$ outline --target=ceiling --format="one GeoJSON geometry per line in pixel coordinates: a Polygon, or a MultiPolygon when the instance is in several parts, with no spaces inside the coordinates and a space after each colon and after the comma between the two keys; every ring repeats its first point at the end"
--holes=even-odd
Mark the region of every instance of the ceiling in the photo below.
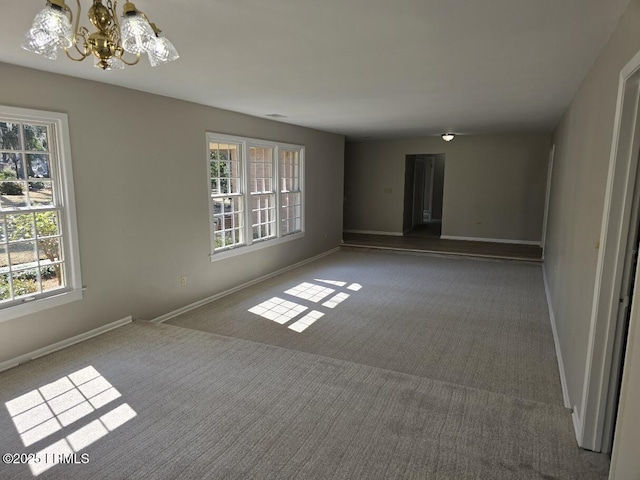
{"type": "MultiPolygon", "coordinates": [[[[82,63],[69,62],[64,56],[53,62],[18,47],[35,14],[44,6],[44,0],[0,0],[0,61],[126,87],[262,117],[274,113],[287,116],[278,121],[344,134],[351,138],[391,138],[433,135],[447,131],[476,134],[552,131],[625,10],[629,0],[313,0],[137,0],[135,4],[163,29],[182,55],[178,61],[152,69],[146,60],[124,71],[104,72],[93,67],[91,58],[82,63]]],[[[91,1],[81,0],[85,13],[91,1]]],[[[82,23],[89,25],[83,11],[82,23]]],[[[74,0],[66,3],[75,9],[74,0]]]]}

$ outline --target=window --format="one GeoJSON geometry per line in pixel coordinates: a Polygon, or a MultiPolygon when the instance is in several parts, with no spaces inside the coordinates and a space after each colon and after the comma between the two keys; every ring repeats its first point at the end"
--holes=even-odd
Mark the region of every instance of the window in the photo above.
{"type": "Polygon", "coordinates": [[[252,208],[252,222],[253,238],[254,242],[272,238],[277,235],[276,228],[276,195],[274,187],[274,147],[250,147],[249,192],[250,192],[252,208]]]}
{"type": "Polygon", "coordinates": [[[303,210],[303,169],[304,147],[255,139],[208,133],[207,138],[208,149],[207,166],[209,172],[210,192],[212,260],[273,244],[298,238],[304,235],[303,210]]]}
{"type": "Polygon", "coordinates": [[[75,214],[67,119],[66,115],[0,106],[0,320],[6,320],[81,298],[81,286],[75,214]]]}
{"type": "Polygon", "coordinates": [[[281,228],[282,236],[301,231],[302,227],[302,195],[300,185],[300,150],[280,149],[280,156],[281,197],[281,228]]]}

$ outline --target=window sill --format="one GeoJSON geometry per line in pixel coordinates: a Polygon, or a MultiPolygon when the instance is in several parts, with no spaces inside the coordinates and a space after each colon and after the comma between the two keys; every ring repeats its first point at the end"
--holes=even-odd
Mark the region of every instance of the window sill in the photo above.
{"type": "Polygon", "coordinates": [[[248,246],[240,246],[227,250],[211,254],[210,256],[211,262],[221,260],[266,248],[302,238],[305,236],[305,232],[300,232],[275,239],[257,242],[248,246]]]}
{"type": "Polygon", "coordinates": [[[0,310],[0,323],[17,318],[69,303],[81,300],[83,297],[83,289],[77,289],[64,292],[59,294],[44,298],[5,308],[0,310]]]}

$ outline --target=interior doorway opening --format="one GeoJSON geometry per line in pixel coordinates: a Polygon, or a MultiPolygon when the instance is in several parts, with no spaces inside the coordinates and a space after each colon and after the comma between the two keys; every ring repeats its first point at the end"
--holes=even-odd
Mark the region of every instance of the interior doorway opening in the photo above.
{"type": "Polygon", "coordinates": [[[634,304],[640,300],[632,296],[637,269],[638,234],[640,219],[640,173],[639,164],[640,142],[640,52],[623,68],[621,73],[606,194],[596,280],[582,402],[582,415],[574,416],[579,447],[600,452],[610,453],[615,439],[616,420],[620,397],[620,387],[624,380],[623,371],[626,344],[631,340],[628,335],[630,323],[638,320],[630,317],[634,304]]]}
{"type": "Polygon", "coordinates": [[[441,234],[442,223],[445,162],[445,154],[415,154],[406,156],[405,167],[403,230],[404,235],[409,234],[439,238],[441,234]]]}

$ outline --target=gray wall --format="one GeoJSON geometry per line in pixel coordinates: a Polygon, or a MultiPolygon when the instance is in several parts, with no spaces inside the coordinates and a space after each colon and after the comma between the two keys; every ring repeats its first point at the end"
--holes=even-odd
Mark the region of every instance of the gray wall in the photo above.
{"type": "MultiPolygon", "coordinates": [[[[599,245],[618,91],[620,71],[640,49],[638,30],[640,23],[640,0],[632,0],[625,14],[568,108],[554,134],[556,151],[551,192],[544,268],[547,275],[571,404],[577,406],[577,414],[582,418],[583,407],[582,400],[599,245]]],[[[626,457],[628,471],[636,471],[636,477],[622,475],[616,478],[637,480],[640,464],[638,455],[626,457]]],[[[628,411],[622,412],[618,424],[631,424],[640,430],[636,411],[635,418],[628,411]]],[[[634,403],[640,406],[640,392],[636,386],[634,403]]],[[[626,447],[637,449],[637,443],[626,447]]]]}
{"type": "Polygon", "coordinates": [[[131,315],[135,318],[151,319],[185,305],[336,247],[342,236],[342,216],[344,137],[117,87],[8,65],[0,63],[0,104],[68,113],[69,117],[83,281],[87,288],[83,300],[36,314],[0,323],[0,362],[82,333],[131,315]],[[205,131],[210,131],[306,145],[306,236],[302,239],[212,263],[210,257],[205,131]],[[188,286],[180,287],[180,275],[188,276],[188,286]]]}
{"type": "Polygon", "coordinates": [[[446,153],[442,223],[442,235],[540,242],[541,237],[550,137],[546,135],[500,135],[496,136],[460,136],[448,144],[437,137],[430,137],[384,141],[347,142],[345,158],[345,229],[402,233],[403,220],[405,167],[405,155],[446,153]]]}

